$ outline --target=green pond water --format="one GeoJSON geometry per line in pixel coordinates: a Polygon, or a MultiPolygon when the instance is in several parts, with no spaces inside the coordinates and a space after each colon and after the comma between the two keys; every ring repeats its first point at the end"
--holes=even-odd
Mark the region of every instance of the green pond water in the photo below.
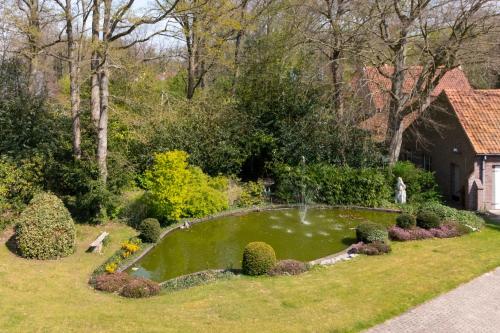
{"type": "Polygon", "coordinates": [[[343,250],[355,241],[355,227],[364,220],[389,225],[395,224],[396,215],[392,213],[366,210],[326,209],[309,209],[301,223],[301,212],[298,208],[247,213],[243,215],[223,217],[194,225],[185,230],[176,230],[167,235],[158,245],[127,271],[133,275],[146,277],[156,281],[162,281],[182,275],[208,269],[227,268],[240,268],[243,250],[246,244],[253,241],[263,241],[270,244],[275,250],[278,259],[292,259],[308,261],[326,256],[343,250]]]}

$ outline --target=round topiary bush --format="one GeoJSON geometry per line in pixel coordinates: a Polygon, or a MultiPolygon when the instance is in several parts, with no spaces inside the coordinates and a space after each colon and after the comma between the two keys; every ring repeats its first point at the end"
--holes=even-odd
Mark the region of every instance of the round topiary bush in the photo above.
{"type": "Polygon", "coordinates": [[[75,238],[76,232],[74,222],[69,212],[60,199],[54,195],[49,193],[42,193],[35,196],[27,207],[20,215],[17,221],[15,230],[17,246],[20,253],[24,258],[41,259],[54,259],[67,256],[75,252],[75,238]]]}
{"type": "Polygon", "coordinates": [[[413,215],[407,214],[402,214],[398,216],[396,220],[396,225],[401,228],[406,229],[410,229],[416,226],[416,219],[413,215]]]}
{"type": "Polygon", "coordinates": [[[418,226],[425,229],[437,228],[439,227],[441,222],[439,216],[431,211],[427,211],[423,210],[423,211],[418,212],[416,221],[417,225],[418,226]]]}
{"type": "Polygon", "coordinates": [[[386,228],[382,225],[370,222],[365,222],[367,223],[363,223],[356,227],[356,236],[358,241],[364,243],[381,242],[385,242],[388,238],[388,232],[386,228]]]}
{"type": "Polygon", "coordinates": [[[242,265],[242,270],[244,274],[254,276],[266,274],[276,263],[276,257],[274,249],[268,244],[263,242],[250,242],[244,249],[242,265]]]}
{"type": "Polygon", "coordinates": [[[120,295],[125,297],[132,298],[137,298],[150,297],[159,294],[160,290],[159,284],[153,281],[147,279],[141,278],[134,278],[124,285],[120,292],[120,295]]]}
{"type": "Polygon", "coordinates": [[[140,237],[144,242],[153,243],[157,242],[160,236],[161,230],[160,224],[158,220],[154,218],[147,218],[141,222],[138,228],[140,232],[140,237]]]}

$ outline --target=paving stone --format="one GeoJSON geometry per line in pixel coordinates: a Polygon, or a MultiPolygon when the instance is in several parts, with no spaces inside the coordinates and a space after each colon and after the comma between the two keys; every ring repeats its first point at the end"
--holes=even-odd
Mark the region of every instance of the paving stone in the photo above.
{"type": "Polygon", "coordinates": [[[496,333],[500,332],[500,267],[493,271],[485,274],[445,294],[414,308],[400,316],[389,320],[364,332],[368,333],[394,332],[401,333],[413,332],[424,333],[442,333],[465,332],[496,333]]]}

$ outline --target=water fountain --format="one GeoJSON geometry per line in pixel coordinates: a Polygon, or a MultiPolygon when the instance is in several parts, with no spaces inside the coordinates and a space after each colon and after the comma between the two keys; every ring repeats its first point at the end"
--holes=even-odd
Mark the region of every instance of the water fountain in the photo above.
{"type": "Polygon", "coordinates": [[[304,156],[302,156],[301,159],[301,170],[300,185],[299,183],[300,189],[300,206],[299,210],[300,222],[309,226],[310,222],[306,220],[308,206],[307,205],[307,199],[306,195],[307,195],[306,189],[305,174],[306,161],[304,156]]]}

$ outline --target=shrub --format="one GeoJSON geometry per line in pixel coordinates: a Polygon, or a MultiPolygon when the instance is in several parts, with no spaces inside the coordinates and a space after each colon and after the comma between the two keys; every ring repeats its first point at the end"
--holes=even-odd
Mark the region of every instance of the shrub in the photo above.
{"type": "Polygon", "coordinates": [[[244,274],[253,276],[266,274],[276,263],[276,257],[274,249],[269,245],[263,242],[251,242],[244,249],[242,265],[242,270],[244,274]]]}
{"type": "Polygon", "coordinates": [[[68,211],[61,200],[52,194],[46,193],[42,193],[35,196],[26,209],[22,212],[17,221],[16,230],[16,237],[17,245],[21,255],[26,258],[43,259],[53,259],[67,256],[75,252],[75,238],[76,232],[74,223],[68,211]]]}
{"type": "Polygon", "coordinates": [[[438,201],[440,198],[439,189],[433,173],[417,167],[412,163],[408,161],[400,161],[393,166],[391,170],[393,176],[391,180],[393,187],[396,182],[397,177],[401,177],[405,183],[406,187],[408,202],[421,202],[438,201]]]}
{"type": "Polygon", "coordinates": [[[275,266],[271,268],[267,273],[272,276],[283,275],[297,275],[306,272],[308,269],[307,265],[303,262],[291,259],[281,260],[277,262],[275,266]]]}
{"type": "Polygon", "coordinates": [[[353,245],[350,250],[349,253],[355,253],[369,255],[379,255],[389,253],[391,252],[391,247],[388,243],[382,242],[377,241],[375,242],[366,244],[362,242],[353,245]]]}
{"type": "Polygon", "coordinates": [[[435,202],[428,202],[419,206],[419,210],[427,211],[428,212],[432,212],[438,216],[442,221],[452,221],[468,227],[472,230],[480,229],[484,225],[484,221],[481,217],[470,211],[458,210],[454,208],[435,202]]]}
{"type": "Polygon", "coordinates": [[[155,154],[153,165],[146,171],[142,180],[144,186],[147,191],[145,199],[148,203],[158,218],[164,221],[173,222],[185,217],[201,217],[221,211],[228,208],[228,200],[226,191],[228,184],[227,178],[221,177],[211,177],[203,173],[200,168],[188,165],[188,154],[182,151],[170,151],[172,152],[159,153],[155,154]]]}
{"type": "Polygon", "coordinates": [[[416,223],[416,219],[413,215],[407,214],[402,214],[398,216],[396,220],[396,225],[401,228],[405,229],[409,229],[415,227],[416,223]]]}
{"type": "Polygon", "coordinates": [[[141,278],[134,278],[124,285],[120,292],[120,295],[125,297],[132,298],[139,298],[150,297],[159,294],[160,290],[159,284],[153,281],[147,279],[141,278]]]}
{"type": "Polygon", "coordinates": [[[425,210],[422,210],[418,212],[416,220],[417,220],[417,225],[418,227],[426,229],[437,228],[439,227],[441,222],[439,216],[433,212],[425,210]]]}
{"type": "Polygon", "coordinates": [[[251,182],[253,181],[246,182],[241,185],[241,193],[239,198],[237,201],[237,205],[240,207],[245,207],[262,205],[265,201],[265,197],[264,193],[265,187],[263,181],[259,180],[258,182],[251,182]]]}
{"type": "Polygon", "coordinates": [[[161,230],[160,224],[158,220],[153,218],[148,218],[144,220],[143,220],[139,226],[140,236],[141,238],[144,242],[153,243],[157,242],[160,236],[161,230]]]}
{"type": "Polygon", "coordinates": [[[358,241],[366,243],[377,242],[382,242],[387,241],[388,235],[387,229],[383,226],[375,223],[369,222],[365,222],[356,227],[356,236],[358,241]]]}
{"type": "Polygon", "coordinates": [[[397,226],[391,227],[389,230],[389,236],[391,240],[401,241],[418,240],[432,238],[446,238],[457,237],[465,234],[471,231],[470,229],[458,223],[454,222],[446,222],[437,228],[425,229],[417,227],[410,229],[404,229],[397,226]]]}
{"type": "Polygon", "coordinates": [[[95,278],[95,288],[98,290],[112,293],[120,291],[126,284],[132,280],[132,278],[129,274],[121,272],[122,273],[103,274],[95,278]]]}
{"type": "Polygon", "coordinates": [[[166,290],[172,291],[184,289],[208,283],[219,280],[229,279],[235,276],[235,274],[228,270],[209,270],[205,271],[199,272],[181,276],[167,281],[162,284],[162,288],[166,290]]]}
{"type": "Polygon", "coordinates": [[[389,201],[393,192],[392,187],[387,180],[386,174],[382,169],[368,168],[362,168],[358,169],[320,164],[307,165],[306,167],[294,167],[282,164],[278,164],[273,167],[273,173],[276,180],[276,184],[275,195],[280,199],[287,202],[295,202],[299,201],[303,186],[305,185],[307,199],[314,202],[318,202],[333,205],[346,205],[379,206],[389,201]]]}

